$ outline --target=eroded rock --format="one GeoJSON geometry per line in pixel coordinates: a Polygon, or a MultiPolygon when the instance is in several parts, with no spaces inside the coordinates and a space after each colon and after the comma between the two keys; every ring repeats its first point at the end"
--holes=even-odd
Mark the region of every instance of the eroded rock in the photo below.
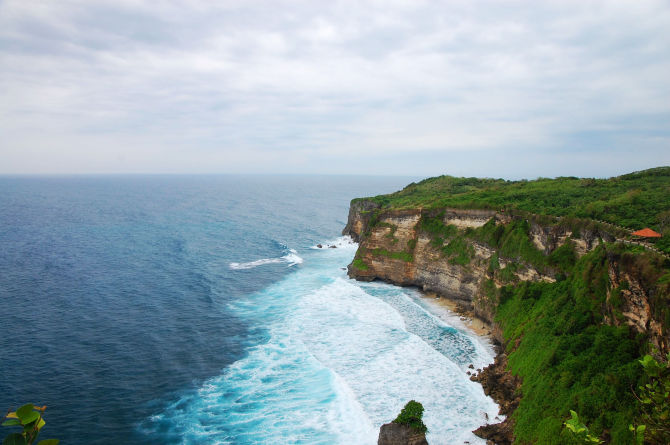
{"type": "Polygon", "coordinates": [[[425,435],[425,433],[415,431],[411,426],[392,423],[381,425],[378,441],[378,445],[428,445],[425,435]]]}

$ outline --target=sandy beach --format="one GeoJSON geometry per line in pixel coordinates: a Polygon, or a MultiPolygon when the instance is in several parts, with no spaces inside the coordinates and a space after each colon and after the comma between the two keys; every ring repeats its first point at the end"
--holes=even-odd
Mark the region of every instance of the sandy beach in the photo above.
{"type": "Polygon", "coordinates": [[[472,312],[467,310],[455,300],[440,296],[433,292],[428,292],[426,293],[422,293],[422,298],[426,300],[431,304],[442,308],[460,319],[463,324],[463,326],[477,335],[484,337],[490,338],[491,332],[490,326],[482,320],[474,316],[472,312]]]}

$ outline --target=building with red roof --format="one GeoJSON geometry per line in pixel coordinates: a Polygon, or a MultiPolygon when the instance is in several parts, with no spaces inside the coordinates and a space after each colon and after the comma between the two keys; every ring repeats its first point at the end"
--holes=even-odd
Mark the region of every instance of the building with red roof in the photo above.
{"type": "Polygon", "coordinates": [[[662,235],[648,228],[644,228],[644,229],[633,232],[632,235],[637,236],[643,238],[660,238],[662,235]]]}

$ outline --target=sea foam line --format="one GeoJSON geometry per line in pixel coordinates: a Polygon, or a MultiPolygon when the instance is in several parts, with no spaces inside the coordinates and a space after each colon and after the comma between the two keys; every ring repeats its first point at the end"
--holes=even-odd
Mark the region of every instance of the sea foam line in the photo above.
{"type": "Polygon", "coordinates": [[[298,255],[296,250],[290,249],[288,254],[281,257],[262,259],[249,262],[240,263],[238,262],[231,262],[228,267],[233,270],[242,270],[249,269],[268,264],[281,263],[288,263],[288,267],[303,263],[303,259],[298,255]]]}

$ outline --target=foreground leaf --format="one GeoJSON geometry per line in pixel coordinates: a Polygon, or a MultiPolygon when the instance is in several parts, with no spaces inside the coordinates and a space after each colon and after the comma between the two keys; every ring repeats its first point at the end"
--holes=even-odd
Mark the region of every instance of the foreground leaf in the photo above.
{"type": "Polygon", "coordinates": [[[16,411],[16,415],[23,421],[23,419],[31,413],[33,412],[34,405],[32,404],[26,404],[21,407],[16,411]]]}

